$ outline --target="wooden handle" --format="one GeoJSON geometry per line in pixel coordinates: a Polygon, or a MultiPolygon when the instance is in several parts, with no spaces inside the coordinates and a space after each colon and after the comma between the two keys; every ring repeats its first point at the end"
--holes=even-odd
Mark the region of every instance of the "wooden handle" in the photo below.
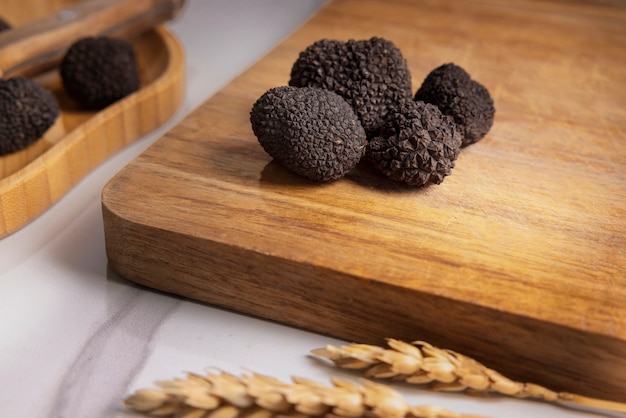
{"type": "Polygon", "coordinates": [[[29,76],[52,67],[60,62],[67,48],[78,39],[89,36],[103,35],[127,38],[134,36],[158,24],[175,17],[184,4],[184,0],[87,0],[70,8],[64,9],[50,16],[4,32],[0,33],[0,75],[5,78],[22,75],[29,76]]]}

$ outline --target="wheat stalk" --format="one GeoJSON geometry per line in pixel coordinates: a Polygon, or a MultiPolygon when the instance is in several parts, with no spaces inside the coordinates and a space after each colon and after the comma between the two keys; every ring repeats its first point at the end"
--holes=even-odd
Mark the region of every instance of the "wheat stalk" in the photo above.
{"type": "Polygon", "coordinates": [[[565,392],[556,392],[536,384],[516,382],[489,368],[469,357],[453,351],[435,347],[428,343],[421,341],[410,343],[388,338],[389,349],[377,346],[364,344],[355,344],[338,347],[329,345],[325,348],[313,350],[313,354],[331,361],[338,367],[350,369],[364,369],[366,377],[400,380],[408,383],[426,385],[433,389],[443,391],[463,391],[483,393],[496,393],[521,398],[532,398],[562,404],[571,404],[603,410],[621,412],[626,412],[626,404],[587,397],[565,392]]]}
{"type": "Polygon", "coordinates": [[[256,418],[289,417],[297,418],[317,416],[355,418],[359,417],[384,418],[468,418],[476,416],[458,414],[435,406],[409,406],[399,393],[387,386],[364,380],[362,385],[339,379],[331,379],[332,386],[325,386],[314,381],[301,378],[293,378],[293,383],[286,383],[274,378],[257,374],[244,375],[240,377],[220,371],[202,376],[190,372],[185,379],[157,382],[160,389],[140,389],[123,401],[125,406],[133,411],[153,416],[184,418],[256,418]]]}

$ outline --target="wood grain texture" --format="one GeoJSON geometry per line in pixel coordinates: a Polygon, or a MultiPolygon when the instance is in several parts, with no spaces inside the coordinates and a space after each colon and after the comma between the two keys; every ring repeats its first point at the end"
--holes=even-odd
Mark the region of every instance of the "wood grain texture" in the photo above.
{"type": "MultiPolygon", "coordinates": [[[[0,157],[0,238],[18,230],[47,209],[59,199],[90,171],[116,152],[143,135],[163,124],[181,106],[184,87],[184,52],[178,40],[165,27],[158,27],[133,38],[132,42],[138,57],[142,87],[136,92],[100,111],[84,111],[65,94],[57,69],[38,75],[35,79],[51,91],[59,101],[61,113],[56,123],[40,140],[21,152],[0,157]]],[[[43,14],[67,6],[67,2],[41,2],[38,12],[43,14]]],[[[11,9],[2,9],[6,19],[11,22],[11,9]]],[[[17,11],[15,21],[20,21],[17,11]]]]}
{"type": "Polygon", "coordinates": [[[626,125],[626,7],[623,2],[495,1],[335,0],[255,65],[215,95],[111,180],[102,193],[107,252],[112,267],[126,278],[154,288],[348,340],[379,343],[386,337],[424,340],[468,354],[514,378],[572,392],[614,400],[626,400],[626,144],[624,129],[626,125]],[[387,37],[402,49],[412,73],[414,91],[430,70],[445,62],[456,62],[490,90],[496,105],[496,121],[490,133],[480,142],[463,149],[452,174],[440,186],[412,189],[393,185],[362,163],[343,180],[328,184],[313,184],[285,171],[264,153],[251,131],[248,114],[253,103],[266,89],[287,83],[291,66],[300,51],[319,38],[364,39],[374,36],[387,37]]]}

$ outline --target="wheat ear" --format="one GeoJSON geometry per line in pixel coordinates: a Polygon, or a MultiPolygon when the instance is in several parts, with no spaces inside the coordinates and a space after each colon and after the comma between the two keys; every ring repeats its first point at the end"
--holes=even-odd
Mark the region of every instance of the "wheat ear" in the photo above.
{"type": "Polygon", "coordinates": [[[307,379],[293,378],[293,383],[285,383],[274,378],[257,374],[244,375],[240,377],[222,372],[203,375],[189,373],[185,379],[177,379],[155,383],[160,389],[146,389],[138,390],[124,401],[125,406],[134,411],[153,416],[184,418],[233,418],[237,417],[254,418],[289,417],[295,418],[324,416],[331,417],[430,418],[468,418],[476,416],[458,414],[433,406],[409,406],[399,393],[387,386],[363,380],[363,385],[339,379],[331,379],[332,386],[326,386],[307,379]]]}
{"type": "Polygon", "coordinates": [[[367,377],[399,380],[414,384],[422,384],[439,391],[462,391],[486,393],[497,393],[522,398],[532,398],[562,404],[571,404],[609,411],[626,412],[626,404],[587,397],[565,392],[556,392],[536,384],[516,382],[489,368],[475,360],[459,353],[449,350],[435,347],[428,343],[421,341],[410,343],[388,338],[388,348],[364,344],[353,344],[340,347],[330,346],[312,351],[313,354],[331,361],[338,367],[350,369],[363,369],[367,377]]]}

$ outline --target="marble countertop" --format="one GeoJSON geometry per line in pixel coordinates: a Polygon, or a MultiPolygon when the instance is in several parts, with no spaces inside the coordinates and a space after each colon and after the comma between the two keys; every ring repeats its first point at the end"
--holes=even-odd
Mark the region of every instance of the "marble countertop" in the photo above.
{"type": "MultiPolygon", "coordinates": [[[[330,375],[356,379],[354,374],[326,367],[307,356],[311,349],[343,342],[139,287],[108,270],[104,246],[100,194],[107,181],[147,147],[235,76],[261,57],[324,4],[322,0],[267,0],[260,2],[241,0],[188,0],[182,15],[168,25],[185,46],[187,57],[187,78],[186,97],[182,108],[168,123],[124,149],[92,172],[46,213],[22,229],[0,241],[0,395],[1,415],[9,417],[129,417],[134,415],[124,410],[121,401],[135,389],[153,387],[153,381],[181,377],[188,371],[201,373],[215,367],[239,374],[251,370],[286,380],[293,376],[301,376],[328,383],[330,375]]],[[[434,404],[459,412],[495,417],[582,417],[595,415],[541,403],[503,398],[478,398],[460,394],[440,394],[398,386],[411,404],[434,404]]]]}

